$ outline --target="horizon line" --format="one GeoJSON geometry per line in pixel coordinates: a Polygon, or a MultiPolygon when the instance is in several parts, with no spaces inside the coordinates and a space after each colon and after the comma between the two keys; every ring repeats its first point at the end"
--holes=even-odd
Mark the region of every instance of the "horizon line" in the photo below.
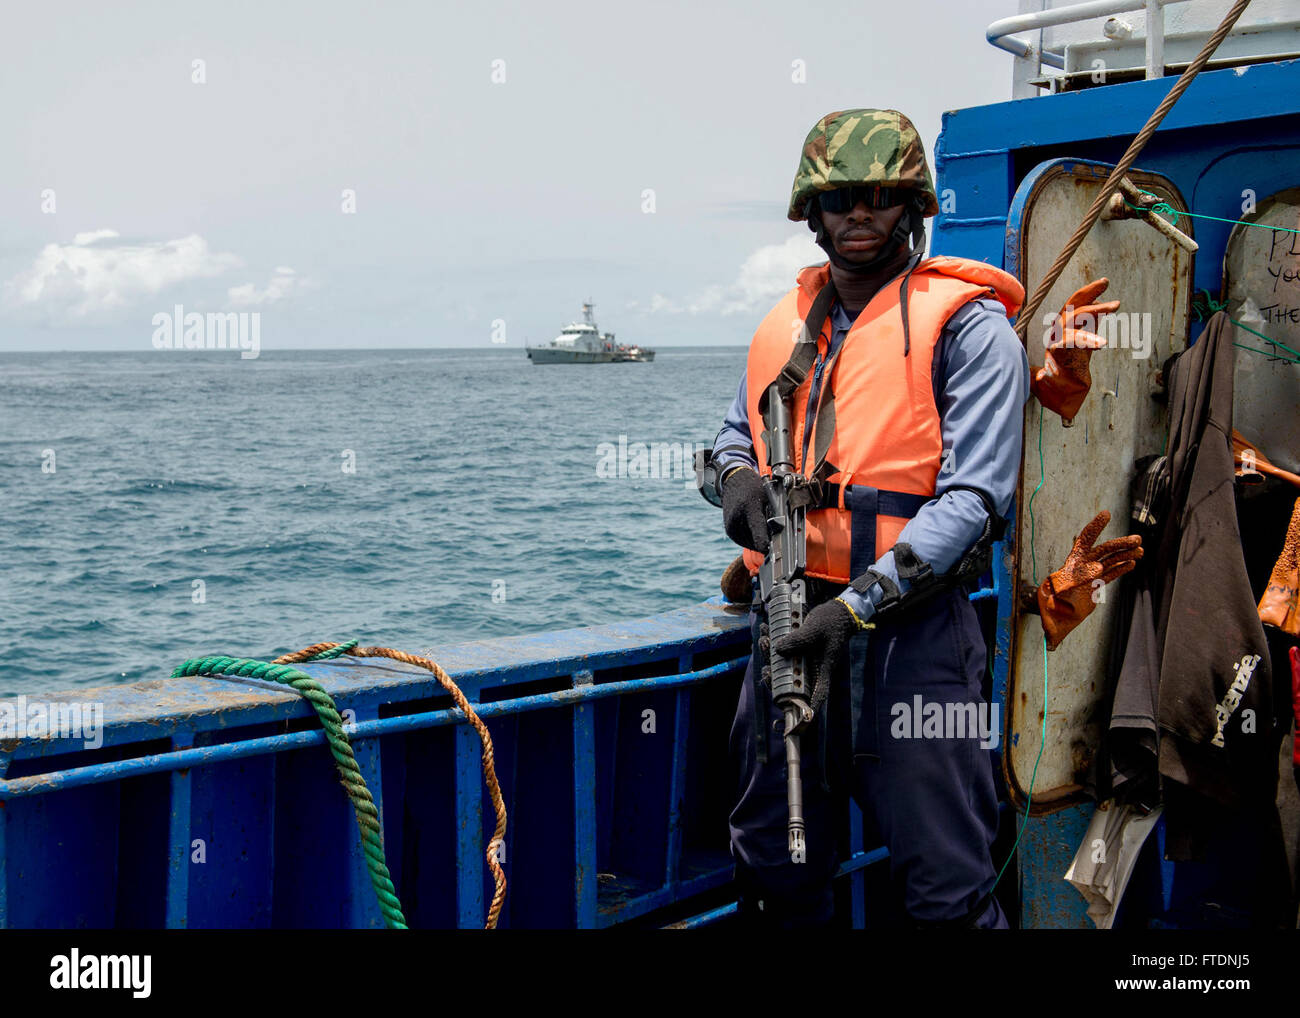
{"type": "MultiPolygon", "coordinates": [[[[410,346],[386,347],[341,346],[261,348],[261,354],[297,351],[305,352],[350,351],[367,351],[378,352],[393,351],[406,352],[420,350],[474,351],[481,352],[492,350],[525,352],[525,346],[410,346]]],[[[0,349],[0,355],[22,353],[170,353],[173,351],[119,347],[102,349],[82,348],[30,348],[0,349]]],[[[703,347],[738,348],[747,347],[748,342],[731,343],[666,344],[653,348],[656,352],[662,349],[685,349],[703,347]]],[[[183,353],[221,353],[238,352],[238,346],[225,349],[201,347],[192,350],[180,348],[183,353]]]]}

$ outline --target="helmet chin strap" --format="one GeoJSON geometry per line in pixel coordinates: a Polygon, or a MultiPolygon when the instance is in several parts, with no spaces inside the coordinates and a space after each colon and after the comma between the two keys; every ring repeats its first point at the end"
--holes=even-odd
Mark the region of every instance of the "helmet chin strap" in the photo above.
{"type": "Polygon", "coordinates": [[[896,225],[879,253],[867,262],[851,262],[838,253],[822,221],[816,202],[812,201],[807,218],[810,228],[816,232],[815,242],[826,252],[831,263],[843,270],[856,274],[873,274],[896,258],[900,250],[907,249],[913,255],[924,250],[926,235],[924,217],[910,205],[906,206],[896,225]]]}

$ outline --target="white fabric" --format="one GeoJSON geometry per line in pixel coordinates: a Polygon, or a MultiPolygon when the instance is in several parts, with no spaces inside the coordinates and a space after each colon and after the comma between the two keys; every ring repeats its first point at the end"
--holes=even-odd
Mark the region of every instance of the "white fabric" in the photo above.
{"type": "Polygon", "coordinates": [[[1065,877],[1088,900],[1088,914],[1099,929],[1109,929],[1142,847],[1162,812],[1162,806],[1145,815],[1130,805],[1116,805],[1114,800],[1108,800],[1099,806],[1065,877]]]}

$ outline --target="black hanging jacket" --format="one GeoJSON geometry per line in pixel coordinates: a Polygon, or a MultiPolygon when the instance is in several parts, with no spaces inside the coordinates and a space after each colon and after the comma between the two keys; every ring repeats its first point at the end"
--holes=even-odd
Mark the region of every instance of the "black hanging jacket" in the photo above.
{"type": "Polygon", "coordinates": [[[1167,810],[1173,856],[1195,857],[1211,833],[1218,806],[1235,807],[1254,797],[1254,789],[1266,788],[1273,722],[1269,654],[1243,556],[1237,520],[1233,456],[1231,444],[1234,358],[1230,322],[1222,311],[1212,318],[1198,341],[1166,368],[1170,410],[1170,432],[1165,465],[1169,501],[1156,526],[1156,541],[1142,577],[1147,589],[1139,590],[1115,697],[1111,728],[1116,793],[1146,765],[1157,762],[1167,810]]]}

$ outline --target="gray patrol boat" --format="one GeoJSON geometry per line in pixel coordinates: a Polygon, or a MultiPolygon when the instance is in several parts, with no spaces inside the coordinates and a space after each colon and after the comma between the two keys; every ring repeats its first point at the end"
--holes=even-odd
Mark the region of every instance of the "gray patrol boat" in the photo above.
{"type": "Polygon", "coordinates": [[[645,362],[654,361],[654,351],[635,346],[617,345],[614,333],[600,333],[593,316],[594,303],[587,301],[582,304],[583,321],[571,323],[563,329],[560,335],[547,344],[525,348],[528,358],[535,364],[570,363],[606,363],[624,361],[645,362]]]}

